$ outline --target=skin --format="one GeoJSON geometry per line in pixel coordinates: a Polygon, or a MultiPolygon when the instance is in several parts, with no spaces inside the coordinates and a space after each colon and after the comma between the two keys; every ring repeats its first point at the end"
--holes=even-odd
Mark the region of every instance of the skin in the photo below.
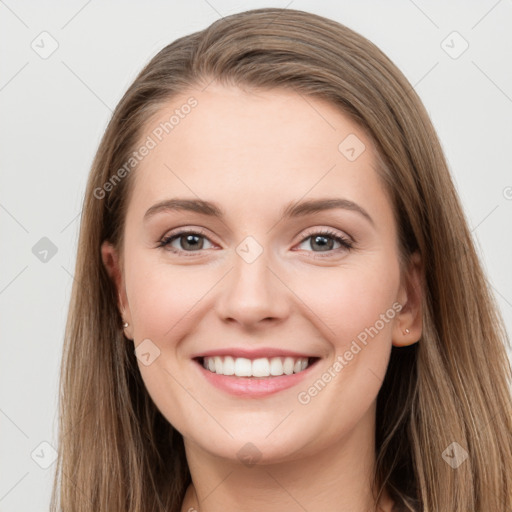
{"type": "MultiPolygon", "coordinates": [[[[421,337],[420,260],[416,256],[401,277],[398,261],[397,231],[390,202],[376,172],[374,146],[364,132],[332,104],[282,90],[256,92],[212,84],[204,90],[194,89],[173,99],[151,120],[141,141],[193,95],[199,103],[140,163],[135,172],[134,190],[127,211],[123,251],[120,255],[108,241],[102,245],[102,258],[119,292],[126,335],[136,346],[148,338],[161,353],[148,367],[137,360],[147,391],[163,415],[183,435],[193,483],[187,491],[182,512],[193,507],[201,512],[332,510],[358,512],[371,510],[370,476],[375,462],[375,422],[376,398],[387,369],[391,347],[413,344],[421,337]],[[321,357],[311,375],[297,386],[260,399],[234,397],[208,384],[190,357],[203,351],[228,347],[264,347],[288,349],[321,357]],[[299,403],[297,394],[307,389],[350,348],[352,341],[397,302],[403,307],[308,404],[299,403]],[[280,212],[289,202],[324,197],[348,198],[360,205],[373,218],[374,226],[359,213],[339,208],[283,220],[280,212]],[[163,211],[144,221],[144,213],[156,202],[175,197],[215,201],[226,212],[223,221],[195,212],[163,211]],[[171,246],[193,256],[175,254],[167,247],[156,247],[161,239],[179,228],[202,228],[206,235],[190,248],[185,237],[175,239],[171,246]],[[251,264],[240,257],[235,248],[249,235],[263,247],[263,253],[251,264]],[[355,134],[367,148],[351,162],[337,148],[348,134],[355,134]],[[356,241],[350,251],[327,237],[328,249],[321,250],[313,235],[326,229],[356,241]],[[249,442],[256,446],[261,457],[256,465],[246,466],[236,454],[249,442]]],[[[391,502],[386,494],[379,504],[382,510],[391,510],[391,502]]]]}

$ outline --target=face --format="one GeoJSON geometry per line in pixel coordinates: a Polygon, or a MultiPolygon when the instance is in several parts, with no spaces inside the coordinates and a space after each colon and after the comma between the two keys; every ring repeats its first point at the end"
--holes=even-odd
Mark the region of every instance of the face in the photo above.
{"type": "Polygon", "coordinates": [[[251,92],[211,84],[205,91],[193,90],[170,101],[149,124],[142,141],[149,136],[157,143],[134,171],[134,187],[127,212],[122,260],[107,242],[102,247],[105,264],[118,284],[128,328],[124,330],[137,349],[138,365],[147,390],[159,410],[184,437],[185,441],[214,456],[236,460],[252,449],[262,461],[285,461],[327,449],[360,426],[372,427],[377,395],[386,371],[392,345],[413,343],[419,336],[406,287],[400,279],[396,228],[391,204],[375,171],[375,155],[372,143],[362,130],[330,103],[281,90],[251,92]],[[193,96],[197,102],[168,133],[156,130],[193,96]],[[313,209],[313,201],[335,200],[313,209]]]}

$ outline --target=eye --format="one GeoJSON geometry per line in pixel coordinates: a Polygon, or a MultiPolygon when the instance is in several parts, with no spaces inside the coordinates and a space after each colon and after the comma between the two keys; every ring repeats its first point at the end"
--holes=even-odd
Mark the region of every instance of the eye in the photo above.
{"type": "Polygon", "coordinates": [[[190,230],[184,230],[164,237],[159,243],[158,247],[164,247],[173,252],[178,253],[184,253],[183,255],[189,256],[194,254],[185,254],[188,253],[200,252],[204,248],[204,240],[208,240],[204,233],[199,230],[194,231],[190,230]],[[177,248],[171,244],[175,243],[176,241],[182,248],[177,248]]]}
{"type": "MultiPolygon", "coordinates": [[[[176,253],[186,256],[194,256],[194,253],[199,253],[202,249],[209,248],[203,246],[206,239],[211,245],[211,243],[204,233],[200,230],[184,230],[170,234],[161,239],[157,247],[165,248],[170,251],[176,253]],[[176,241],[181,247],[177,247],[173,245],[176,241]]],[[[300,245],[304,244],[307,240],[311,239],[309,244],[310,248],[319,248],[319,251],[314,250],[311,252],[318,253],[323,252],[328,254],[319,254],[319,256],[330,256],[334,253],[338,253],[340,250],[345,251],[353,248],[353,242],[333,231],[325,230],[312,232],[302,239],[300,245]],[[334,243],[338,243],[341,246],[333,249],[334,243]]]]}
{"type": "Polygon", "coordinates": [[[340,249],[343,250],[349,250],[353,248],[353,242],[335,232],[328,230],[321,230],[321,231],[310,234],[301,240],[301,245],[310,239],[309,246],[312,248],[318,247],[319,251],[312,250],[312,252],[323,252],[330,253],[325,255],[326,256],[332,255],[333,252],[338,253],[340,249]],[[333,250],[333,246],[335,243],[339,243],[341,247],[333,250]]]}

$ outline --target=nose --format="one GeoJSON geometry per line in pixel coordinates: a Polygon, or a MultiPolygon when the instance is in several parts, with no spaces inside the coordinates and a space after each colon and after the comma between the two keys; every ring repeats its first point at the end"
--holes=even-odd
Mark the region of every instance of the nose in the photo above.
{"type": "Polygon", "coordinates": [[[216,308],[219,318],[225,322],[236,322],[245,328],[252,329],[272,321],[277,323],[285,319],[289,314],[293,295],[287,285],[286,280],[273,269],[269,267],[265,251],[256,260],[249,263],[237,254],[234,255],[233,268],[225,278],[216,302],[216,308]]]}

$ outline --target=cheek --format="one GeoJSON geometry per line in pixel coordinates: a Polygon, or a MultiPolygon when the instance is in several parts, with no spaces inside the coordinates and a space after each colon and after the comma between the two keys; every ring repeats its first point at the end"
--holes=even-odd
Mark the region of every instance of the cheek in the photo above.
{"type": "Polygon", "coordinates": [[[211,312],[214,307],[216,288],[226,270],[202,265],[184,265],[170,264],[164,255],[156,257],[150,254],[141,253],[133,253],[130,260],[126,260],[126,286],[130,304],[130,310],[133,327],[133,338],[136,346],[146,339],[153,341],[159,348],[162,354],[167,353],[168,357],[160,359],[159,364],[163,364],[164,359],[169,367],[175,367],[189,348],[187,343],[181,343],[186,338],[194,338],[194,333],[203,327],[201,320],[211,312]]]}
{"type": "Polygon", "coordinates": [[[339,438],[341,424],[346,432],[357,423],[367,412],[376,398],[385,375],[391,351],[391,332],[396,316],[396,297],[399,281],[398,263],[385,264],[381,259],[372,264],[368,261],[361,265],[336,269],[331,274],[317,275],[314,282],[305,282],[300,292],[301,296],[307,298],[307,305],[320,317],[316,323],[331,346],[331,355],[322,372],[303,384],[297,397],[303,411],[312,417],[325,419],[324,415],[327,407],[329,419],[323,433],[326,439],[339,438]]]}
{"type": "Polygon", "coordinates": [[[187,315],[193,315],[195,306],[214,284],[209,271],[192,266],[173,266],[152,255],[142,255],[134,255],[126,261],[126,282],[127,292],[130,299],[130,310],[133,323],[135,329],[134,336],[136,342],[148,338],[163,342],[166,336],[174,336],[179,330],[180,324],[187,315]]]}
{"type": "Polygon", "coordinates": [[[364,333],[370,330],[377,336],[372,328],[376,326],[380,337],[389,336],[396,313],[392,306],[396,299],[399,281],[399,273],[398,262],[386,264],[382,258],[369,259],[361,263],[311,272],[311,278],[302,278],[294,290],[297,294],[318,318],[317,324],[321,327],[326,339],[330,340],[337,352],[347,350],[351,341],[359,336],[364,339],[364,333]]]}

